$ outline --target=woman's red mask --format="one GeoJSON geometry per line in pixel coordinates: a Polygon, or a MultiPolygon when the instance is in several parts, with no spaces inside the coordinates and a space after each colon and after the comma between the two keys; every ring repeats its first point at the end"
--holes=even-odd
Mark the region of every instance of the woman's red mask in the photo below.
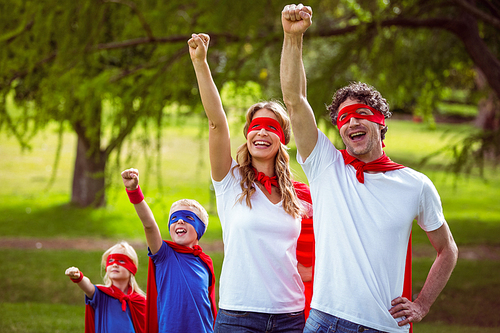
{"type": "Polygon", "coordinates": [[[258,117],[253,119],[248,128],[247,135],[252,131],[257,131],[263,128],[270,132],[275,133],[280,139],[281,143],[285,144],[285,136],[280,124],[277,120],[269,117],[258,117]]]}
{"type": "Polygon", "coordinates": [[[125,268],[130,271],[133,275],[135,275],[137,271],[137,267],[134,263],[128,256],[123,254],[113,253],[108,256],[106,262],[106,268],[111,265],[116,264],[121,266],[125,268]]]}

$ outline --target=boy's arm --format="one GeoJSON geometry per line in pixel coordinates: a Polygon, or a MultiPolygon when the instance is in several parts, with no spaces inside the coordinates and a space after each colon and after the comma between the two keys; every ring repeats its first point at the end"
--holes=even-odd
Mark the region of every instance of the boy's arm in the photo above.
{"type": "Polygon", "coordinates": [[[282,12],[282,22],[284,33],[284,39],[280,67],[280,77],[283,99],[289,113],[296,142],[297,148],[304,161],[310,154],[316,145],[318,137],[317,131],[317,127],[313,112],[307,100],[307,96],[306,77],[302,59],[302,49],[303,35],[312,22],[312,8],[301,5],[289,5],[285,6],[282,12]]]}
{"type": "Polygon", "coordinates": [[[452,235],[446,222],[441,227],[433,231],[427,233],[429,240],[437,252],[437,256],[430,270],[423,287],[416,300],[413,302],[402,297],[398,297],[392,301],[393,307],[389,310],[393,317],[396,318],[405,316],[406,319],[398,323],[399,327],[411,322],[420,322],[429,311],[431,306],[435,301],[447,283],[456,264],[458,256],[458,249],[452,235]]]}
{"type": "MultiPolygon", "coordinates": [[[[80,282],[77,283],[78,285],[84,292],[89,299],[92,299],[95,292],[95,286],[91,283],[90,279],[84,276],[83,277],[80,282]]],[[[78,280],[81,276],[81,272],[78,268],[74,267],[70,267],[65,271],[65,275],[67,275],[72,280],[78,280]]]]}
{"type": "Polygon", "coordinates": [[[202,103],[209,121],[209,152],[211,167],[212,178],[217,181],[221,180],[226,176],[230,169],[232,161],[231,156],[230,137],[229,128],[218,90],[213,80],[207,60],[207,52],[209,44],[209,36],[205,34],[193,34],[191,39],[188,40],[189,51],[197,79],[202,103]]]}
{"type": "MultiPolygon", "coordinates": [[[[145,232],[147,243],[150,250],[152,254],[156,254],[161,247],[163,241],[160,230],[154,218],[154,216],[150,208],[144,200],[133,205],[143,225],[145,232]]],[[[139,171],[136,169],[128,169],[123,171],[121,175],[125,186],[129,191],[134,191],[138,189],[139,183],[139,171]]]]}

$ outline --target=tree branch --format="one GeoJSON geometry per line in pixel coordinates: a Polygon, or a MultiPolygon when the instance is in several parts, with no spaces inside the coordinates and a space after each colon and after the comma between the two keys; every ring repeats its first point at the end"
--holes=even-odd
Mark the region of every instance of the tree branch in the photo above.
{"type": "Polygon", "coordinates": [[[139,11],[139,10],[134,2],[125,0],[104,0],[104,2],[108,2],[122,4],[127,6],[133,10],[136,14],[138,16],[139,20],[149,39],[155,39],[151,29],[149,25],[146,21],[141,11],[139,11]]]}
{"type": "Polygon", "coordinates": [[[482,20],[486,23],[490,24],[495,27],[495,28],[500,29],[500,20],[496,19],[496,18],[482,11],[475,6],[463,0],[453,0],[456,4],[466,10],[478,19],[482,20]]]}

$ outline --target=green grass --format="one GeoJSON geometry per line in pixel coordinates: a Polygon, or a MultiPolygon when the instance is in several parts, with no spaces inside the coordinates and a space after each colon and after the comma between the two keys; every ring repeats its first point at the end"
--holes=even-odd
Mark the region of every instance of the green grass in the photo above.
{"type": "MultiPolygon", "coordinates": [[[[122,154],[120,168],[115,164],[116,155],[108,165],[110,183],[107,191],[108,205],[102,209],[77,209],[69,205],[72,173],[76,140],[72,133],[66,133],[56,180],[48,190],[47,185],[51,175],[57,140],[53,129],[40,133],[32,142],[32,150],[22,152],[14,139],[0,132],[0,153],[8,158],[0,159],[0,171],[3,175],[2,190],[0,194],[0,237],[56,238],[71,239],[81,238],[144,241],[143,229],[124,191],[120,175],[123,168],[136,167],[141,170],[141,186],[160,226],[164,238],[169,239],[165,221],[171,204],[181,198],[193,198],[203,204],[210,213],[210,226],[202,241],[208,243],[221,240],[220,223],[216,213],[215,200],[210,189],[206,120],[197,118],[188,123],[164,129],[159,168],[152,148],[147,149],[135,143],[126,145],[122,154]],[[152,166],[148,169],[145,161],[150,161],[152,166]]],[[[50,250],[0,249],[0,332],[55,332],[72,330],[83,331],[83,293],[65,277],[64,270],[70,266],[78,266],[96,283],[102,282],[99,264],[102,251],[50,250]]],[[[402,121],[390,121],[385,150],[392,159],[425,173],[434,182],[442,199],[445,216],[459,246],[500,246],[500,176],[488,168],[488,182],[475,175],[459,179],[438,168],[449,161],[450,155],[443,154],[423,167],[419,161],[428,154],[458,140],[472,130],[470,126],[437,124],[436,130],[429,130],[425,125],[402,121]]],[[[460,260],[450,281],[424,321],[415,325],[415,332],[498,332],[499,321],[498,316],[500,294],[499,289],[500,260],[478,261],[460,260]]],[[[414,292],[420,289],[433,260],[428,258],[414,258],[414,292]]],[[[146,286],[147,257],[145,248],[136,248],[141,260],[137,277],[142,289],[146,286]]],[[[424,232],[416,225],[413,234],[415,246],[432,248],[424,232]]],[[[295,149],[291,143],[291,166],[298,180],[307,180],[294,157],[295,149]]],[[[240,124],[233,124],[233,150],[244,141],[240,124]]],[[[210,252],[218,278],[223,256],[221,252],[210,252]]]]}

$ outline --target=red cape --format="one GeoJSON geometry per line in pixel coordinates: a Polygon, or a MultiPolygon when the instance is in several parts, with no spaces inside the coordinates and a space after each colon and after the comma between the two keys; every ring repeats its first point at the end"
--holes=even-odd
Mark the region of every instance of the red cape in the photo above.
{"type": "MultiPolygon", "coordinates": [[[[155,274],[155,266],[153,260],[149,258],[148,272],[147,291],[146,316],[146,333],[159,333],[157,310],[157,290],[155,274]]],[[[215,299],[215,276],[213,267],[213,263],[210,257],[203,252],[200,246],[197,245],[193,248],[191,248],[177,244],[173,242],[163,240],[175,251],[181,253],[191,253],[196,256],[199,256],[202,260],[209,268],[211,276],[211,283],[208,289],[214,321],[215,322],[217,311],[215,299]]]]}
{"type": "MultiPolygon", "coordinates": [[[[126,296],[122,291],[115,287],[96,286],[101,291],[109,296],[117,299],[122,302],[122,310],[125,310],[128,303],[132,318],[132,322],[136,333],[145,333],[145,321],[146,299],[141,295],[136,292],[130,293],[131,288],[129,286],[129,292],[126,296]]],[[[94,308],[90,305],[86,303],[85,312],[85,333],[95,333],[95,313],[94,308]]]]}
{"type": "MultiPolygon", "coordinates": [[[[309,314],[311,301],[313,293],[314,270],[315,256],[315,247],[313,225],[313,220],[312,216],[303,215],[301,223],[301,232],[297,241],[297,246],[296,255],[299,263],[306,267],[313,267],[313,277],[311,281],[304,282],[305,292],[304,290],[305,298],[305,307],[304,311],[305,319],[307,320],[309,314]]],[[[309,187],[306,184],[298,182],[294,182],[294,186],[298,199],[312,206],[312,200],[309,187]]]]}

